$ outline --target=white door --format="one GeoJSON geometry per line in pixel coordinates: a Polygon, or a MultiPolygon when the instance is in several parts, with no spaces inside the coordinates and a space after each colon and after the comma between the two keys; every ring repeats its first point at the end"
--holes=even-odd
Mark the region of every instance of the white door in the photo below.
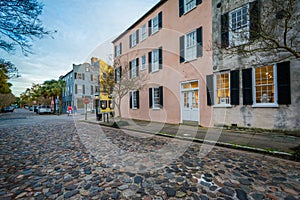
{"type": "Polygon", "coordinates": [[[183,91],[182,94],[182,120],[191,121],[199,121],[199,105],[198,100],[199,95],[198,90],[194,90],[190,91],[183,91]]]}

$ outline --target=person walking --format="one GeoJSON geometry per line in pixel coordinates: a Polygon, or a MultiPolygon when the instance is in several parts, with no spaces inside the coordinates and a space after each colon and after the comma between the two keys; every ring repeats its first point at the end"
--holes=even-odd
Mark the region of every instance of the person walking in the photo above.
{"type": "Polygon", "coordinates": [[[73,111],[72,106],[68,106],[67,111],[69,117],[72,113],[72,109],[73,111]]]}

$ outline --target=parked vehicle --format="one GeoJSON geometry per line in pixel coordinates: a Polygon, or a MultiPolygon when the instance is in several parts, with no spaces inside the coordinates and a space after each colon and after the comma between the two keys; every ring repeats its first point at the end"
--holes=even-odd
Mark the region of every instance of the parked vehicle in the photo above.
{"type": "Polygon", "coordinates": [[[51,113],[51,109],[50,106],[44,105],[38,107],[38,112],[36,113],[41,114],[50,114],[51,113]]]}
{"type": "Polygon", "coordinates": [[[14,111],[14,107],[10,106],[8,106],[4,108],[3,111],[6,112],[13,112],[14,111]]]}

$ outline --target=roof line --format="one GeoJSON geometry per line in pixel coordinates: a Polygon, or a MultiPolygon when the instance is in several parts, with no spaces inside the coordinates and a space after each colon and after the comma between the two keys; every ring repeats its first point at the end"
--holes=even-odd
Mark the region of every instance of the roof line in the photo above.
{"type": "Polygon", "coordinates": [[[148,16],[149,15],[155,11],[155,10],[166,2],[168,1],[166,0],[161,0],[155,5],[147,12],[140,18],[135,22],[127,29],[123,32],[116,38],[112,41],[112,43],[116,42],[118,40],[129,31],[148,16]]]}

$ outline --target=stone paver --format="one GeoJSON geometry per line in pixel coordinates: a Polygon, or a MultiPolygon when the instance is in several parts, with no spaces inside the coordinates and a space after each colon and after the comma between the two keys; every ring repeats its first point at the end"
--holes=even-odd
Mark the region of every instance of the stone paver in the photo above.
{"type": "Polygon", "coordinates": [[[213,147],[203,144],[199,144],[130,131],[125,131],[102,127],[77,121],[73,122],[62,117],[60,122],[50,120],[46,123],[26,124],[11,126],[1,126],[0,133],[0,199],[154,199],[300,199],[300,163],[270,157],[253,153],[218,147],[213,147]]]}

